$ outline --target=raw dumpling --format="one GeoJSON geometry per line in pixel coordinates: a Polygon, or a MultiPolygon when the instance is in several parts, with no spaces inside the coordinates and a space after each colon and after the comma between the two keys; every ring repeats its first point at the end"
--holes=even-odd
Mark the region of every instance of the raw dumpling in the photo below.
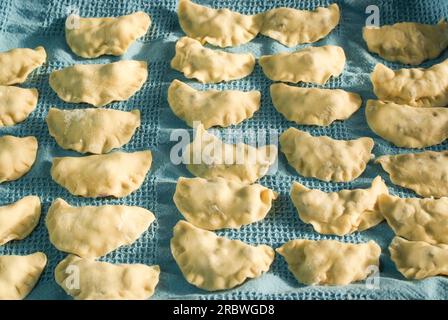
{"type": "Polygon", "coordinates": [[[59,198],[54,201],[49,209],[46,219],[46,225],[48,229],[50,240],[58,250],[75,254],[80,257],[91,258],[100,257],[124,245],[130,245],[136,241],[155,219],[154,215],[149,211],[143,208],[132,206],[114,205],[72,207],[62,199],[59,198]]]}
{"type": "Polygon", "coordinates": [[[30,89],[11,86],[0,86],[0,127],[5,126],[11,126],[23,121],[27,118],[32,111],[36,108],[38,99],[38,93],[37,89],[30,89]]]}
{"type": "Polygon", "coordinates": [[[110,109],[99,109],[91,108],[85,109],[63,110],[54,108],[50,108],[46,120],[50,134],[62,148],[74,150],[81,153],[92,153],[96,154],[107,153],[113,149],[118,148],[128,143],[134,134],[136,129],[140,126],[140,110],[135,110],[128,112],[110,109]]]}
{"type": "Polygon", "coordinates": [[[372,266],[379,267],[379,260],[381,249],[374,241],[359,244],[345,243],[334,240],[326,240],[316,241],[301,239],[297,239],[288,242],[276,250],[279,254],[283,256],[288,264],[288,268],[294,275],[299,282],[309,285],[346,285],[356,281],[363,280],[368,277],[372,266]]]}
{"type": "Polygon", "coordinates": [[[44,48],[40,46],[34,49],[24,48],[18,48],[3,52],[0,53],[0,85],[12,85],[24,82],[32,71],[43,64],[46,60],[47,56],[44,48]]]}
{"type": "Polygon", "coordinates": [[[151,24],[151,18],[145,13],[140,11],[131,14],[117,17],[85,18],[78,18],[78,26],[71,28],[65,28],[65,33],[67,44],[75,54],[84,58],[95,58],[105,54],[118,56],[125,53],[130,45],[138,38],[142,37],[147,31],[151,24]]]}
{"type": "Polygon", "coordinates": [[[35,196],[27,196],[14,203],[4,206],[0,206],[0,245],[3,245],[12,240],[20,240],[26,238],[34,229],[37,226],[41,212],[41,203],[39,197],[35,196]]]}
{"type": "Polygon", "coordinates": [[[24,299],[31,291],[37,283],[44,268],[47,262],[47,258],[45,254],[41,252],[36,252],[36,253],[24,256],[10,255],[0,255],[0,300],[17,300],[24,299]]]}
{"type": "Polygon", "coordinates": [[[406,105],[400,105],[393,103],[387,103],[376,100],[368,100],[366,108],[366,116],[369,127],[377,134],[386,140],[391,142],[399,147],[416,148],[423,148],[441,143],[448,138],[448,108],[417,108],[406,105]]]}
{"type": "Polygon", "coordinates": [[[390,176],[392,182],[403,187],[411,189],[423,197],[441,197],[448,196],[448,151],[437,152],[433,151],[425,151],[425,152],[394,155],[389,155],[381,156],[376,160],[390,176]]]}
{"type": "Polygon", "coordinates": [[[345,55],[344,51],[341,47],[328,45],[320,47],[310,47],[291,53],[281,53],[274,55],[269,55],[260,57],[259,62],[266,76],[270,79],[274,81],[293,82],[291,83],[306,82],[320,84],[325,84],[331,76],[336,77],[342,73],[345,65],[345,55]]]}
{"type": "Polygon", "coordinates": [[[296,122],[297,124],[306,125],[329,126],[334,120],[343,120],[347,119],[360,108],[362,101],[361,97],[357,94],[338,89],[303,88],[291,86],[281,83],[276,83],[271,85],[270,90],[272,101],[274,106],[287,120],[296,122]]]}
{"type": "Polygon", "coordinates": [[[285,155],[290,165],[300,174],[305,177],[312,177],[323,181],[344,182],[351,181],[360,176],[365,169],[368,162],[371,158],[371,154],[374,144],[373,139],[365,137],[359,138],[355,140],[336,140],[326,136],[315,137],[306,132],[293,128],[289,128],[280,137],[280,142],[281,150],[285,155]]]}
{"type": "Polygon", "coordinates": [[[238,240],[231,240],[223,237],[219,237],[213,232],[200,229],[184,221],[179,221],[173,229],[173,237],[171,240],[171,251],[175,260],[187,281],[192,284],[202,289],[210,291],[223,290],[233,288],[243,283],[246,279],[259,277],[264,272],[268,271],[270,266],[274,259],[274,250],[270,247],[265,245],[253,246],[238,240]]]}
{"type": "Polygon", "coordinates": [[[179,22],[181,27],[188,37],[193,38],[203,43],[209,43],[213,45],[221,47],[236,46],[249,42],[259,33],[263,21],[261,15],[245,15],[225,9],[214,9],[199,5],[194,3],[189,0],[180,0],[178,6],[178,14],[179,22]]]}
{"type": "Polygon", "coordinates": [[[215,230],[225,228],[237,228],[264,219],[271,208],[272,201],[277,198],[277,194],[271,190],[261,185],[257,184],[248,185],[244,183],[217,178],[212,180],[207,180],[200,178],[194,178],[190,179],[180,177],[177,183],[176,190],[173,199],[177,208],[188,221],[198,227],[209,230],[215,230]]]}
{"type": "Polygon", "coordinates": [[[327,193],[317,189],[309,189],[299,183],[295,182],[291,189],[291,198],[298,212],[300,219],[306,223],[310,223],[317,232],[324,234],[333,234],[341,236],[357,231],[362,231],[370,228],[376,225],[382,221],[383,217],[378,209],[378,197],[383,194],[388,194],[388,188],[382,179],[378,176],[372,182],[371,188],[367,189],[343,190],[336,192],[327,193]]]}
{"type": "Polygon", "coordinates": [[[332,4],[326,8],[319,7],[313,11],[301,10],[283,7],[270,10],[264,13],[263,18],[263,25],[260,33],[276,40],[286,46],[291,47],[301,44],[315,42],[325,37],[338,25],[340,18],[340,11],[337,4],[332,4]]]}
{"type": "Polygon", "coordinates": [[[183,37],[176,42],[176,53],[170,64],[172,68],[183,73],[185,77],[197,79],[200,83],[218,83],[224,81],[229,81],[243,78],[252,73],[255,65],[255,59],[253,55],[249,53],[238,54],[215,50],[203,47],[199,41],[187,37],[183,37]]]}
{"type": "Polygon", "coordinates": [[[97,107],[102,107],[114,101],[123,101],[128,99],[140,89],[148,77],[147,63],[143,61],[125,60],[116,62],[107,64],[79,64],[59,70],[55,71],[50,74],[49,81],[51,87],[63,101],[74,103],[87,103],[97,107]]]}
{"type": "Polygon", "coordinates": [[[152,159],[151,151],[142,151],[129,153],[121,152],[115,152],[104,155],[96,155],[81,157],[66,157],[54,158],[51,170],[51,175],[53,180],[68,190],[71,194],[86,197],[102,197],[111,196],[119,198],[127,196],[139,188],[142,184],[147,173],[151,167],[152,159]]]}
{"type": "Polygon", "coordinates": [[[219,91],[217,90],[199,91],[178,80],[174,80],[168,89],[168,101],[171,108],[176,115],[187,123],[191,127],[193,127],[193,122],[198,121],[203,124],[205,129],[215,126],[227,127],[231,125],[235,125],[251,117],[260,107],[261,92],[257,91],[253,91],[247,92],[232,90],[219,91]]]}
{"type": "Polygon", "coordinates": [[[87,258],[80,258],[74,255],[69,255],[56,266],[55,273],[55,280],[64,290],[68,294],[79,300],[140,300],[147,299],[153,295],[159,280],[160,270],[158,265],[149,266],[142,264],[115,264],[97,261],[87,258]],[[78,282],[73,280],[77,274],[79,277],[78,281],[79,286],[74,285],[78,282]]]}
{"type": "Polygon", "coordinates": [[[422,279],[433,276],[442,275],[448,276],[448,245],[444,244],[431,244],[421,241],[409,241],[400,237],[395,237],[389,246],[389,250],[391,254],[391,258],[394,262],[398,270],[408,279],[422,279]]]}
{"type": "Polygon", "coordinates": [[[448,47],[448,23],[443,20],[436,25],[432,25],[408,22],[397,23],[393,25],[386,25],[382,27],[363,27],[363,37],[368,47],[369,51],[376,53],[385,59],[389,61],[415,65],[421,64],[423,61],[436,58],[448,47]]]}
{"type": "Polygon", "coordinates": [[[405,69],[401,69],[394,71],[381,64],[377,64],[371,76],[375,94],[381,100],[394,102],[400,104],[405,104],[416,107],[443,107],[448,106],[448,59],[441,63],[434,65],[427,69],[417,68],[405,69]]]}
{"type": "Polygon", "coordinates": [[[418,198],[402,198],[386,195],[379,196],[379,209],[381,213],[385,218],[390,226],[397,235],[413,241],[423,241],[431,244],[435,244],[439,243],[448,244],[448,198],[444,197],[439,199],[429,198],[422,199],[418,198]]]}
{"type": "Polygon", "coordinates": [[[228,144],[224,143],[217,137],[208,133],[201,125],[197,127],[195,137],[192,143],[187,146],[183,157],[189,171],[196,176],[207,179],[212,179],[220,177],[229,180],[246,183],[252,183],[267,174],[270,167],[277,160],[277,148],[273,145],[267,145],[257,148],[243,143],[233,144],[228,144]]]}
{"type": "Polygon", "coordinates": [[[29,171],[36,160],[38,145],[37,139],[33,136],[23,137],[24,138],[6,135],[0,137],[0,183],[7,181],[17,180],[29,171]]]}

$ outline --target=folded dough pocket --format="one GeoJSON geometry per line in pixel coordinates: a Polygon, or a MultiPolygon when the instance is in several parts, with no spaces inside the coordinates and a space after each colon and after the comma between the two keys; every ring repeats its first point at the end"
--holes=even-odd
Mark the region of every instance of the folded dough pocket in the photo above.
{"type": "Polygon", "coordinates": [[[215,126],[226,127],[237,124],[251,117],[260,107],[261,93],[258,91],[252,91],[246,92],[234,90],[226,90],[222,91],[216,90],[211,90],[203,91],[197,90],[178,80],[174,80],[168,88],[168,102],[174,113],[191,127],[195,121],[202,123],[205,129],[215,126]]]}
{"type": "Polygon", "coordinates": [[[441,63],[436,64],[426,69],[420,68],[414,68],[393,70],[381,64],[376,65],[371,75],[371,79],[376,96],[381,100],[394,102],[398,104],[405,104],[416,107],[443,107],[448,106],[448,58],[441,63]]]}
{"type": "Polygon", "coordinates": [[[176,206],[183,216],[191,223],[198,227],[209,230],[215,230],[225,228],[237,228],[264,219],[271,208],[272,203],[277,197],[277,193],[261,185],[257,184],[248,185],[244,183],[217,178],[212,180],[208,180],[200,178],[194,178],[190,179],[181,177],[178,180],[175,193],[173,199],[176,206]]]}
{"type": "Polygon", "coordinates": [[[86,197],[104,197],[111,196],[119,198],[127,196],[138,189],[142,185],[146,175],[151,166],[152,160],[152,153],[148,150],[128,153],[122,152],[114,152],[104,155],[96,155],[81,157],[66,157],[54,158],[52,163],[51,174],[54,181],[68,190],[71,194],[86,197]]]}
{"type": "Polygon", "coordinates": [[[340,236],[352,233],[356,231],[362,231],[373,227],[381,222],[384,219],[378,209],[378,197],[383,194],[388,194],[388,188],[382,179],[378,175],[372,182],[371,188],[366,189],[343,190],[336,192],[331,192],[327,193],[317,189],[309,189],[297,182],[293,183],[291,190],[291,199],[298,212],[300,219],[306,223],[310,223],[317,232],[324,234],[334,234],[340,236]]]}
{"type": "Polygon", "coordinates": [[[405,105],[400,105],[393,103],[387,103],[376,100],[368,100],[365,112],[367,121],[369,126],[373,131],[384,139],[390,141],[398,147],[417,148],[422,148],[439,144],[448,138],[448,108],[418,108],[405,105]]]}
{"type": "Polygon", "coordinates": [[[73,18],[68,16],[65,31],[65,35],[67,43],[71,50],[76,54],[84,58],[95,58],[105,54],[118,56],[124,54],[132,43],[137,39],[145,35],[151,24],[151,18],[145,13],[140,11],[127,15],[116,17],[82,18],[77,17],[76,25],[71,25],[69,19],[73,18]]]}
{"type": "Polygon", "coordinates": [[[326,136],[315,137],[304,131],[293,128],[288,128],[279,138],[281,150],[285,155],[290,165],[300,174],[305,177],[312,177],[324,181],[343,182],[352,181],[361,175],[366,168],[367,164],[371,158],[371,154],[374,144],[373,139],[365,137],[359,138],[355,140],[336,140],[326,136]]]}
{"type": "Polygon", "coordinates": [[[144,84],[148,76],[147,63],[143,61],[126,60],[116,62],[107,64],[78,64],[60,70],[54,71],[50,74],[49,81],[50,86],[62,100],[72,103],[87,103],[97,107],[102,107],[114,101],[123,101],[128,99],[138,91],[144,84]]]}
{"type": "Polygon", "coordinates": [[[39,197],[35,196],[27,196],[13,203],[5,206],[0,206],[0,245],[3,245],[8,242],[14,240],[20,240],[26,238],[34,229],[38,224],[41,213],[41,203],[39,197]]]}
{"type": "Polygon", "coordinates": [[[177,41],[175,50],[176,50],[175,56],[171,61],[172,68],[183,73],[185,77],[197,79],[200,83],[218,83],[224,81],[228,81],[240,79],[245,77],[252,73],[255,65],[255,57],[249,53],[231,53],[223,51],[210,49],[203,47],[199,41],[187,37],[183,37],[177,41]]]}
{"type": "Polygon", "coordinates": [[[173,236],[170,244],[172,254],[181,271],[188,282],[202,289],[209,291],[223,290],[233,288],[241,284],[249,278],[258,278],[262,273],[267,272],[274,259],[275,251],[270,247],[265,245],[253,246],[238,240],[231,240],[223,237],[219,237],[213,232],[200,229],[184,221],[179,221],[173,229],[173,236]]]}
{"type": "Polygon", "coordinates": [[[22,88],[11,86],[0,86],[0,127],[5,126],[11,126],[23,121],[27,118],[32,111],[36,108],[38,100],[38,93],[37,89],[22,88]]]}
{"type": "Polygon", "coordinates": [[[189,0],[180,0],[178,4],[178,14],[179,24],[188,37],[193,38],[203,43],[207,43],[221,47],[237,46],[251,41],[259,33],[263,20],[261,15],[245,15],[226,9],[214,9],[193,3],[189,0]]]}
{"type": "Polygon", "coordinates": [[[186,164],[189,171],[196,176],[207,179],[220,178],[218,177],[245,183],[252,183],[267,174],[270,167],[277,160],[277,147],[273,145],[266,145],[257,148],[247,144],[242,143],[234,144],[226,144],[214,135],[210,134],[201,125],[197,127],[193,141],[186,147],[183,156],[183,160],[186,164]]]}
{"type": "Polygon", "coordinates": [[[336,77],[342,74],[345,64],[346,59],[343,47],[328,45],[319,47],[308,47],[304,49],[290,53],[282,53],[271,55],[261,56],[259,62],[266,76],[273,81],[292,82],[291,83],[305,82],[319,84],[325,84],[332,76],[336,77]]]}
{"type": "Polygon", "coordinates": [[[301,44],[315,42],[325,37],[339,24],[340,16],[340,10],[337,4],[330,4],[327,8],[319,7],[312,11],[302,10],[291,8],[282,7],[273,9],[263,13],[263,24],[260,33],[276,40],[286,46],[291,47],[301,44]]]}
{"type": "Polygon", "coordinates": [[[369,51],[376,53],[386,60],[395,62],[395,61],[407,64],[417,65],[428,59],[433,59],[439,56],[448,46],[448,23],[442,20],[436,25],[432,25],[409,22],[403,22],[392,25],[387,25],[380,27],[363,27],[363,37],[368,47],[369,51]]]}
{"type": "Polygon", "coordinates": [[[80,258],[74,255],[69,255],[56,266],[55,273],[55,280],[64,290],[68,294],[72,296],[77,300],[141,300],[150,298],[154,293],[156,287],[159,281],[160,269],[158,265],[149,266],[142,264],[114,264],[87,258],[80,258]],[[77,275],[79,281],[73,281],[77,275]]]}
{"type": "Polygon", "coordinates": [[[32,254],[23,256],[15,255],[0,255],[0,300],[15,300],[24,299],[32,290],[38,281],[47,263],[47,258],[45,254],[41,252],[37,252],[32,254]]]}
{"type": "Polygon", "coordinates": [[[7,181],[17,180],[27,173],[30,170],[36,159],[38,147],[37,139],[33,136],[23,137],[18,137],[6,135],[0,137],[0,183],[7,181]]]}
{"type": "Polygon", "coordinates": [[[334,240],[326,240],[316,241],[301,239],[292,240],[275,250],[285,258],[289,269],[294,275],[299,282],[309,285],[346,285],[356,281],[361,281],[368,277],[375,267],[378,271],[381,248],[373,241],[359,244],[345,243],[334,240]]]}
{"type": "Polygon", "coordinates": [[[154,214],[143,208],[133,206],[113,205],[73,207],[62,199],[58,198],[52,204],[48,211],[46,218],[46,224],[48,231],[50,240],[55,247],[62,251],[75,254],[80,257],[86,257],[91,258],[100,257],[124,245],[130,245],[136,241],[148,228],[155,219],[154,214]]]}
{"type": "Polygon", "coordinates": [[[0,85],[10,85],[22,83],[24,82],[32,71],[45,63],[47,57],[45,49],[40,46],[34,49],[24,48],[18,48],[3,52],[0,53],[0,85]]]}
{"type": "Polygon", "coordinates": [[[423,197],[434,197],[438,198],[448,196],[448,151],[443,151],[439,152],[433,151],[425,151],[425,152],[394,155],[385,155],[378,158],[375,162],[380,164],[389,175],[392,182],[403,187],[411,189],[423,197]]]}

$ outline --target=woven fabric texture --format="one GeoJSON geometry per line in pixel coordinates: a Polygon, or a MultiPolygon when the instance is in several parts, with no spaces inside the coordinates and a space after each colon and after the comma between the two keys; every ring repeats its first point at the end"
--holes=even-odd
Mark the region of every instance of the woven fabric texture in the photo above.
{"type": "MultiPolygon", "coordinates": [[[[30,194],[40,195],[43,206],[41,221],[35,231],[25,240],[12,242],[0,247],[0,254],[24,254],[42,250],[48,255],[49,262],[38,284],[28,299],[70,299],[54,281],[54,267],[65,255],[54,248],[49,241],[44,219],[49,206],[55,198],[61,197],[73,205],[125,204],[142,206],[154,212],[158,220],[134,244],[121,248],[100,259],[111,262],[159,264],[162,270],[161,279],[153,299],[399,299],[421,298],[448,299],[448,279],[439,277],[418,281],[408,281],[395,269],[387,248],[393,236],[391,229],[384,223],[370,230],[342,237],[318,235],[311,227],[300,221],[289,197],[289,190],[293,180],[326,191],[367,187],[375,176],[380,175],[385,179],[392,193],[403,197],[416,196],[412,192],[394,185],[379,165],[371,163],[361,177],[350,183],[326,183],[299,176],[287,163],[283,154],[279,155],[278,172],[259,181],[281,194],[266,219],[237,230],[218,231],[220,235],[254,244],[262,243],[277,247],[291,239],[302,238],[319,240],[331,238],[354,243],[376,240],[382,248],[380,289],[369,289],[362,283],[340,287],[306,286],[299,284],[288,270],[284,258],[277,256],[269,272],[258,279],[252,280],[235,289],[211,294],[186,283],[170,252],[169,242],[174,224],[182,218],[172,200],[178,176],[191,176],[183,165],[172,165],[169,158],[170,147],[176,142],[170,142],[170,132],[176,128],[188,127],[171,112],[166,99],[168,86],[173,79],[180,79],[197,88],[212,88],[245,90],[256,89],[262,92],[261,109],[250,119],[235,127],[243,129],[265,129],[276,130],[280,133],[293,125],[316,135],[328,135],[338,139],[349,139],[365,136],[375,138],[375,156],[413,151],[395,147],[377,136],[367,127],[364,114],[365,105],[348,120],[334,123],[328,127],[304,127],[287,121],[273,108],[269,93],[270,80],[265,77],[258,64],[250,76],[244,79],[216,85],[204,85],[185,79],[182,74],[169,68],[176,40],[184,35],[178,23],[176,11],[177,0],[1,0],[0,5],[0,50],[4,51],[16,47],[34,47],[42,44],[48,52],[48,62],[33,73],[22,87],[37,87],[41,96],[37,108],[26,121],[15,126],[0,129],[0,135],[9,134],[20,136],[35,135],[39,141],[38,159],[30,172],[20,180],[0,185],[0,205],[10,203],[30,194]],[[51,106],[65,109],[86,108],[84,104],[69,104],[60,100],[48,84],[48,77],[52,71],[77,63],[105,63],[121,59],[145,60],[149,62],[149,78],[140,91],[127,101],[109,104],[108,108],[124,110],[141,109],[142,124],[131,141],[122,149],[127,151],[152,149],[154,163],[143,185],[138,191],[123,199],[87,199],[73,196],[50,179],[51,157],[77,154],[60,149],[48,132],[45,121],[46,114],[51,106]],[[66,44],[64,36],[64,20],[75,9],[82,16],[117,16],[141,10],[150,14],[153,22],[149,33],[135,43],[124,56],[85,60],[73,54],[66,44]]],[[[364,101],[374,97],[369,75],[376,63],[381,62],[395,68],[404,66],[388,62],[367,52],[361,33],[366,17],[365,8],[373,3],[380,8],[381,25],[402,21],[413,21],[436,24],[441,18],[448,17],[448,0],[336,0],[343,12],[340,24],[328,37],[312,45],[336,44],[344,47],[347,57],[347,65],[342,75],[322,86],[326,88],[339,88],[360,93],[364,101]]],[[[330,4],[334,0],[271,0],[216,0],[202,1],[194,1],[217,8],[226,8],[250,14],[281,6],[309,9],[330,4]]],[[[232,52],[251,52],[257,56],[298,49],[285,47],[271,39],[259,36],[251,42],[237,48],[225,49],[232,52]]],[[[422,64],[426,67],[448,58],[447,51],[440,58],[422,64]]],[[[448,146],[447,142],[428,149],[435,150],[447,150],[448,146]]]]}

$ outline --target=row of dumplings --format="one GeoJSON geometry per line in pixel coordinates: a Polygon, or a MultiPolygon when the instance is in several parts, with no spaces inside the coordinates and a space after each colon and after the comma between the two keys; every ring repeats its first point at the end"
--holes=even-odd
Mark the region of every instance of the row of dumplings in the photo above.
{"type": "MultiPolygon", "coordinates": [[[[56,281],[66,292],[78,299],[92,299],[149,298],[157,285],[160,271],[159,267],[136,264],[117,265],[94,260],[124,245],[132,244],[151,224],[155,218],[151,212],[143,208],[126,206],[97,206],[73,207],[58,197],[52,204],[46,217],[46,223],[51,241],[57,249],[71,254],[57,265],[55,272],[56,281]],[[81,275],[79,287],[72,287],[66,279],[71,275],[65,271],[76,267],[81,275]]],[[[53,179],[74,194],[89,197],[102,197],[107,196],[124,197],[139,188],[151,166],[152,158],[150,151],[107,153],[128,143],[140,125],[140,111],[123,112],[118,110],[93,108],[69,110],[50,108],[46,120],[50,134],[62,148],[90,154],[93,156],[54,158],[51,172],[53,179]]],[[[99,108],[113,101],[124,101],[137,92],[145,82],[148,75],[146,61],[120,61],[115,63],[100,65],[76,65],[53,72],[50,76],[50,85],[62,100],[73,103],[85,102],[99,108]]],[[[145,34],[150,24],[150,17],[141,11],[130,15],[116,18],[80,18],[77,28],[66,28],[66,37],[69,47],[77,54],[84,57],[93,58],[103,54],[122,55],[135,39],[145,34]]],[[[46,257],[42,252],[26,256],[0,256],[0,299],[22,299],[30,292],[39,278],[46,264],[46,257]]],[[[26,237],[37,225],[41,211],[39,197],[28,196],[12,204],[0,208],[0,234],[1,244],[26,237]]],[[[33,137],[20,138],[4,135],[0,140],[1,182],[18,179],[30,169],[35,160],[37,151],[37,140],[33,137]]],[[[42,47],[34,49],[16,49],[0,54],[2,84],[21,83],[32,70],[45,61],[45,55],[38,64],[32,54],[45,52],[42,47]],[[17,80],[12,79],[15,72],[17,80]]],[[[32,100],[23,92],[13,91],[12,87],[0,87],[4,93],[0,113],[1,123],[9,125],[23,120],[37,105],[37,90],[31,89],[36,98],[32,100]],[[24,110],[24,102],[31,104],[24,110]]]]}

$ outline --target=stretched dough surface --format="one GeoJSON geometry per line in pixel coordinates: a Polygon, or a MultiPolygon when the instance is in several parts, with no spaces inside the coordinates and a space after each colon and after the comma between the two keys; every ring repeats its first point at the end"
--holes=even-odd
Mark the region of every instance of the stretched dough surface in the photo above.
{"type": "Polygon", "coordinates": [[[45,62],[47,57],[45,49],[41,46],[34,49],[24,48],[17,48],[4,52],[0,52],[0,85],[12,85],[25,82],[31,72],[40,66],[45,62]]]}
{"type": "Polygon", "coordinates": [[[30,89],[11,86],[0,86],[0,127],[5,126],[11,126],[16,124],[25,120],[36,107],[38,100],[38,93],[37,89],[30,89]]]}

